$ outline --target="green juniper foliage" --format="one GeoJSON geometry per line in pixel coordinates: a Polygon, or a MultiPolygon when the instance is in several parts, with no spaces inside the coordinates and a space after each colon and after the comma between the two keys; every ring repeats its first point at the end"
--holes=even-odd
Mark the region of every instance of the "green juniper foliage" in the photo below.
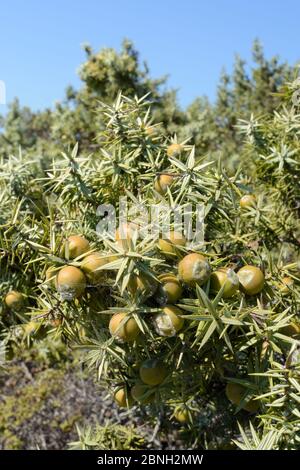
{"type": "Polygon", "coordinates": [[[137,432],[134,428],[115,424],[106,423],[104,426],[95,425],[94,427],[87,427],[82,429],[77,425],[78,441],[70,443],[70,449],[73,450],[137,450],[145,448],[145,440],[142,435],[137,432]]]}
{"type": "Polygon", "coordinates": [[[179,107],[176,90],[166,88],[166,77],[151,79],[147,63],[142,63],[138,52],[130,41],[124,40],[120,52],[107,47],[95,53],[89,45],[84,45],[86,59],[78,71],[82,86],[77,90],[69,86],[66,90],[64,99],[56,104],[53,110],[47,109],[37,112],[21,106],[18,100],[11,103],[6,117],[0,120],[3,131],[0,135],[0,155],[17,154],[20,146],[23,151],[35,154],[43,154],[43,160],[47,162],[64,150],[78,142],[81,154],[87,155],[99,148],[99,128],[103,129],[102,116],[98,111],[99,100],[108,104],[113,103],[120,89],[126,97],[143,96],[150,91],[153,119],[161,124],[161,128],[169,135],[176,133],[181,142],[190,137],[202,154],[210,153],[217,158],[221,155],[223,161],[231,170],[239,163],[242,139],[237,127],[238,119],[248,119],[252,112],[257,116],[272,112],[279,104],[278,90],[288,80],[292,80],[295,72],[294,67],[280,61],[278,57],[267,59],[259,42],[255,41],[253,45],[253,67],[248,66],[240,57],[236,57],[234,68],[231,74],[224,71],[220,78],[216,102],[211,104],[206,97],[197,97],[185,111],[179,107]]]}
{"type": "MultiPolygon", "coordinates": [[[[196,445],[203,448],[223,447],[205,421],[207,410],[214,410],[216,415],[229,406],[235,421],[234,444],[243,449],[257,448],[299,449],[299,353],[300,323],[299,319],[300,281],[299,185],[300,171],[299,146],[299,106],[293,97],[298,82],[288,82],[269,103],[267,113],[230,124],[235,137],[238,132],[240,165],[234,172],[225,169],[221,158],[217,159],[179,134],[168,135],[165,124],[157,120],[158,107],[148,94],[149,85],[145,76],[136,73],[136,56],[128,43],[114,67],[127,67],[131,77],[127,94],[120,92],[112,104],[106,98],[121,86],[103,88],[107,74],[120,78],[112,68],[99,75],[98,64],[106,55],[115,58],[113,50],[94,55],[88,48],[88,62],[81,71],[87,86],[100,95],[92,96],[97,125],[94,130],[96,146],[92,152],[81,137],[74,147],[52,155],[51,163],[31,152],[2,157],[0,187],[1,215],[0,235],[1,271],[1,335],[7,351],[38,340],[39,335],[62,340],[71,346],[81,348],[90,373],[107,386],[119,405],[145,407],[147,419],[174,419],[180,409],[185,411],[185,425],[192,433],[198,430],[196,445]],[[204,206],[204,241],[185,239],[158,241],[152,229],[157,222],[152,218],[146,223],[137,207],[157,209],[164,203],[165,210],[157,221],[163,222],[170,215],[171,230],[178,230],[173,211],[176,204],[186,209],[204,206]],[[119,217],[119,199],[127,196],[130,223],[125,241],[114,235],[104,237],[97,229],[99,204],[112,204],[119,217]],[[183,291],[175,305],[162,305],[158,291],[164,287],[161,274],[175,277],[183,291]],[[82,252],[73,254],[69,236],[82,235],[89,243],[82,252]],[[22,305],[10,303],[6,294],[11,291],[22,292],[22,305]],[[172,177],[165,190],[156,184],[163,176],[172,177]],[[136,85],[142,94],[134,95],[136,85]]],[[[87,448],[86,439],[101,447],[101,436],[94,439],[88,431],[80,434],[80,448],[87,448]]],[[[267,88],[261,94],[251,88],[258,102],[278,88],[275,80],[273,89],[267,88]]],[[[243,76],[242,63],[238,65],[234,75],[243,76]]],[[[256,74],[257,83],[265,82],[265,75],[256,74]]],[[[196,213],[192,210],[192,224],[195,229],[196,213]]],[[[276,61],[269,70],[277,69],[276,61]]]]}

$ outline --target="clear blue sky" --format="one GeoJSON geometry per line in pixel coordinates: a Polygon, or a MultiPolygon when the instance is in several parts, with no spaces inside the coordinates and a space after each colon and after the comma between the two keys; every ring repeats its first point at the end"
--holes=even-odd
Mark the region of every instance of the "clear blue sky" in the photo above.
{"type": "MultiPolygon", "coordinates": [[[[80,85],[76,72],[85,57],[80,44],[88,42],[96,49],[106,46],[118,48],[124,36],[132,39],[141,54],[141,58],[147,60],[153,78],[169,73],[169,85],[178,89],[181,105],[188,105],[197,95],[206,94],[213,100],[222,65],[231,70],[235,53],[239,53],[244,59],[251,60],[251,44],[256,36],[261,39],[268,57],[277,53],[284,59],[292,63],[300,59],[299,27],[300,13],[300,0],[135,0],[39,0],[2,0],[0,8],[0,80],[6,81],[7,101],[18,95],[23,105],[29,105],[35,109],[52,106],[55,100],[62,99],[67,84],[80,85]]],[[[5,105],[0,105],[0,114],[6,111],[5,105]]]]}

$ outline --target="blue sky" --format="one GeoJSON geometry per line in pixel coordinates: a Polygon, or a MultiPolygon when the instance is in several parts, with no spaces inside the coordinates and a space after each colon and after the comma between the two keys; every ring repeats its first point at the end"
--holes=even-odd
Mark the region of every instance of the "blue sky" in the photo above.
{"type": "MultiPolygon", "coordinates": [[[[153,78],[169,73],[169,85],[179,89],[180,102],[184,107],[198,95],[205,94],[213,100],[222,66],[231,71],[235,52],[247,60],[251,60],[251,45],[256,36],[262,41],[267,57],[277,53],[284,59],[292,63],[300,59],[299,34],[300,2],[296,0],[182,0],[97,0],[46,0],[42,1],[32,0],[2,0],[0,7],[0,80],[5,81],[7,102],[17,95],[22,104],[38,109],[49,106],[63,97],[66,84],[72,84],[78,87],[80,83],[76,72],[85,57],[80,44],[88,42],[96,49],[106,46],[119,48],[123,38],[127,37],[133,40],[143,59],[147,61],[153,78]]],[[[6,107],[0,104],[0,113],[5,112],[6,107]]]]}

